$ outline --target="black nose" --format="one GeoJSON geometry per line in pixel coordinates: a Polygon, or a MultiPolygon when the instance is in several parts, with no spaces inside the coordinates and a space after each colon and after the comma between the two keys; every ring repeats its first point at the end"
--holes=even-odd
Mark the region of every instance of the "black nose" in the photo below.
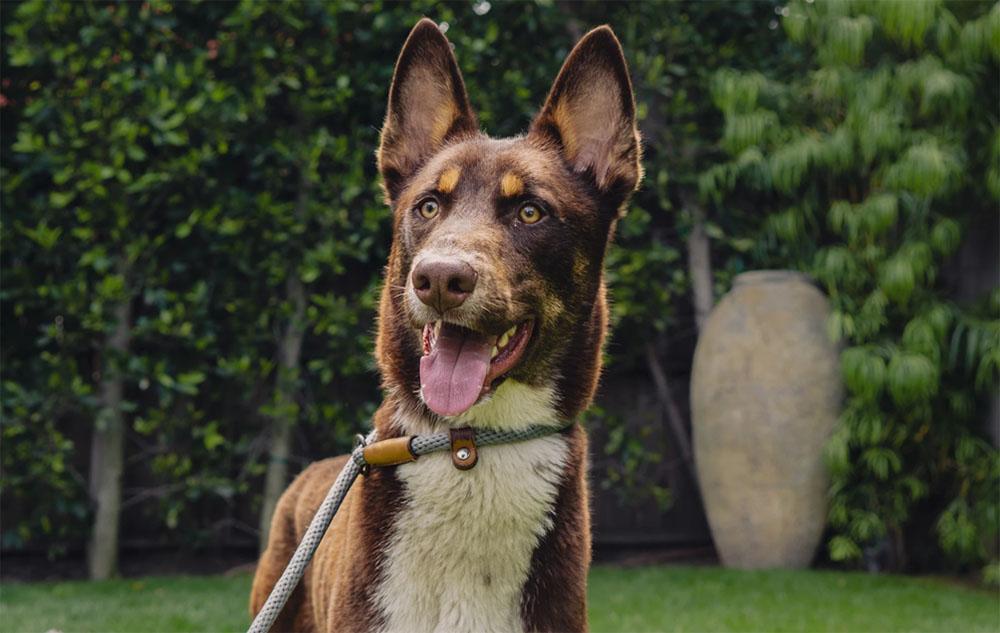
{"type": "Polygon", "coordinates": [[[475,270],[467,263],[457,260],[425,260],[416,265],[412,272],[413,287],[419,299],[425,304],[435,308],[441,313],[461,305],[474,291],[478,276],[475,270]]]}

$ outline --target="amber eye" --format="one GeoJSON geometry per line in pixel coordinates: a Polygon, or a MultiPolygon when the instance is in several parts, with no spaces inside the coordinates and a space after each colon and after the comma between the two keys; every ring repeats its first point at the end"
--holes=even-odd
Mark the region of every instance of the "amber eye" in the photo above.
{"type": "Polygon", "coordinates": [[[439,213],[439,206],[438,202],[432,199],[426,199],[419,204],[418,209],[421,216],[426,219],[432,219],[439,213]]]}
{"type": "Polygon", "coordinates": [[[539,205],[528,203],[520,207],[518,214],[518,218],[522,223],[530,225],[538,222],[545,216],[539,205]]]}

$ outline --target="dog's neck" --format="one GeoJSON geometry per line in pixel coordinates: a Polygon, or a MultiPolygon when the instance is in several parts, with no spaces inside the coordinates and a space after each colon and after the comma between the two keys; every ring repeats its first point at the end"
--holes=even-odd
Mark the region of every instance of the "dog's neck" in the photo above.
{"type": "Polygon", "coordinates": [[[408,404],[405,399],[396,399],[396,406],[392,420],[395,431],[400,434],[425,434],[445,431],[450,428],[469,427],[476,429],[509,430],[519,430],[534,426],[562,427],[568,422],[560,418],[555,407],[556,395],[553,385],[531,386],[512,380],[506,380],[489,396],[459,416],[444,418],[428,414],[424,408],[408,404]]]}
{"type": "MultiPolygon", "coordinates": [[[[555,505],[571,454],[568,437],[559,433],[523,442],[496,445],[483,452],[475,468],[459,471],[448,453],[432,453],[396,468],[402,497],[383,561],[383,581],[377,586],[376,601],[385,621],[381,633],[403,633],[409,631],[473,631],[489,633],[510,633],[523,630],[520,608],[523,590],[530,574],[532,557],[541,539],[552,530],[556,520],[555,505]]],[[[489,402],[480,403],[467,413],[473,423],[495,422],[490,416],[519,408],[516,386],[509,381],[494,394],[497,413],[487,414],[489,402]]],[[[395,421],[409,433],[440,432],[441,426],[435,427],[419,416],[408,418],[397,411],[395,421]]],[[[537,410],[522,409],[517,424],[536,416],[537,410]]],[[[508,422],[515,418],[497,417],[496,422],[508,422]]],[[[456,420],[441,423],[463,424],[456,420]]]]}

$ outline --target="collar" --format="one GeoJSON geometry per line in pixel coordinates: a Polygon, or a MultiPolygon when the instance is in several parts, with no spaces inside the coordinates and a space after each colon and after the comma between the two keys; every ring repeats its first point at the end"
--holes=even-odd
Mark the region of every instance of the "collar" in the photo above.
{"type": "Polygon", "coordinates": [[[575,423],[571,422],[561,427],[543,425],[530,426],[519,430],[506,431],[465,427],[452,429],[445,433],[410,435],[381,440],[377,440],[377,434],[374,430],[366,437],[358,435],[352,458],[365,474],[373,467],[388,467],[416,461],[419,456],[434,452],[450,450],[453,463],[460,470],[472,469],[478,461],[478,447],[520,442],[543,437],[568,430],[575,423]]]}

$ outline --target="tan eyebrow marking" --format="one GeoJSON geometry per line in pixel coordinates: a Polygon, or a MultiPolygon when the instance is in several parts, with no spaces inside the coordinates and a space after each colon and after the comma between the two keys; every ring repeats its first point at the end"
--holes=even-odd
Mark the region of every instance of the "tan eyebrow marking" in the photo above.
{"type": "Polygon", "coordinates": [[[442,172],[439,177],[437,188],[439,191],[445,194],[450,194],[455,188],[458,182],[460,174],[460,170],[456,167],[450,167],[442,172]]]}
{"type": "Polygon", "coordinates": [[[524,184],[522,180],[517,174],[507,171],[501,179],[500,188],[501,197],[511,197],[516,196],[522,193],[524,189],[524,184]]]}

